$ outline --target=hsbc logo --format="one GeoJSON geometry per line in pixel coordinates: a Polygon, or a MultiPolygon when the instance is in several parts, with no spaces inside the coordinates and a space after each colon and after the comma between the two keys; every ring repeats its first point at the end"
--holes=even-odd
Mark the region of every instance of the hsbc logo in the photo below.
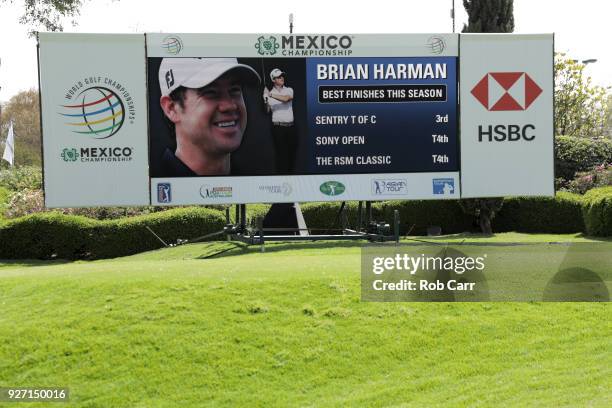
{"type": "Polygon", "coordinates": [[[490,72],[485,75],[476,85],[471,91],[472,95],[489,111],[523,111],[528,109],[531,104],[535,101],[542,92],[542,90],[528,74],[524,72],[490,72]]]}

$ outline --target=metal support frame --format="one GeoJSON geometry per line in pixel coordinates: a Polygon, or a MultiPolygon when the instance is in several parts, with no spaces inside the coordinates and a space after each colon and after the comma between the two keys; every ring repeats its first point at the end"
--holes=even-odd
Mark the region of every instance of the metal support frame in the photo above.
{"type": "MultiPolygon", "coordinates": [[[[236,219],[235,224],[228,224],[224,231],[229,240],[236,240],[251,245],[260,245],[260,252],[265,252],[265,243],[275,241],[310,241],[333,240],[366,240],[372,242],[386,242],[393,241],[399,244],[400,234],[400,221],[399,212],[395,209],[392,229],[386,223],[376,223],[372,218],[372,209],[371,202],[366,201],[364,206],[361,200],[358,205],[358,217],[356,229],[349,228],[347,212],[342,210],[339,216],[341,223],[341,228],[324,229],[328,233],[320,234],[313,234],[313,232],[321,229],[305,228],[263,228],[263,219],[258,219],[256,231],[249,232],[246,227],[246,204],[240,204],[236,206],[236,219]],[[277,232],[282,231],[292,235],[266,235],[265,232],[277,232]],[[307,231],[310,235],[301,235],[302,231],[307,231]],[[330,234],[330,232],[338,232],[338,234],[330,234]],[[392,234],[386,233],[386,231],[392,231],[392,234]],[[365,226],[363,223],[365,215],[365,226]]],[[[229,209],[226,209],[226,220],[229,220],[229,209]]]]}
{"type": "Polygon", "coordinates": [[[225,212],[226,224],[223,230],[215,232],[189,240],[180,240],[175,244],[167,244],[153,232],[149,229],[165,246],[171,246],[202,241],[213,237],[225,235],[228,241],[239,241],[251,245],[260,245],[260,251],[265,253],[265,241],[309,241],[332,240],[367,240],[371,242],[381,242],[394,241],[398,245],[400,237],[400,219],[398,210],[394,210],[393,235],[387,233],[391,230],[388,224],[372,221],[371,203],[367,201],[365,205],[366,225],[362,229],[362,214],[363,204],[359,201],[358,210],[358,224],[356,230],[348,228],[347,214],[343,209],[339,215],[343,227],[334,229],[292,228],[263,228],[263,218],[258,220],[256,231],[246,229],[246,204],[236,204],[234,224],[231,220],[229,206],[225,212]],[[265,235],[266,232],[278,232],[279,230],[293,235],[265,235]],[[323,234],[311,234],[316,230],[328,232],[323,234]],[[338,232],[338,234],[330,234],[329,232],[338,232]],[[301,232],[308,232],[308,234],[301,234],[301,232]]]}

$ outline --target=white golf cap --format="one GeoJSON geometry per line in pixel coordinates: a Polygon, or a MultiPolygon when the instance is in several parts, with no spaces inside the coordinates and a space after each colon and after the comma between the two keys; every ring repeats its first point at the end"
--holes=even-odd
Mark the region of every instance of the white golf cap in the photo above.
{"type": "Polygon", "coordinates": [[[270,72],[270,76],[273,81],[276,77],[282,76],[286,74],[281,70],[277,68],[275,68],[270,72]]]}
{"type": "Polygon", "coordinates": [[[247,83],[259,83],[261,80],[258,74],[254,69],[247,65],[239,64],[236,58],[164,58],[161,63],[159,71],[159,81],[162,96],[166,96],[176,89],[181,86],[189,88],[201,88],[211,83],[227,72],[235,69],[247,83]]]}

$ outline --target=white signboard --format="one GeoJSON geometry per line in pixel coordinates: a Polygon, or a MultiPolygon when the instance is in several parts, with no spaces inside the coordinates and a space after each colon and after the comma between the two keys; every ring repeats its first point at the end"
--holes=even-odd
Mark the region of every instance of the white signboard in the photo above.
{"type": "Polygon", "coordinates": [[[259,202],[268,203],[320,201],[340,201],[363,200],[372,201],[406,199],[406,198],[457,199],[461,196],[458,191],[459,179],[457,172],[448,173],[376,174],[369,175],[351,174],[344,175],[276,176],[259,177],[255,176],[235,177],[185,178],[166,178],[152,179],[152,205],[162,205],[219,204],[259,202]]]}
{"type": "Polygon", "coordinates": [[[145,65],[145,35],[110,35],[41,33],[39,58],[43,133],[45,205],[49,207],[148,205],[150,201],[149,192],[147,120],[145,65]]]}
{"type": "Polygon", "coordinates": [[[553,102],[553,35],[465,34],[356,35],[344,34],[88,34],[40,33],[39,60],[43,138],[45,205],[49,207],[218,204],[231,203],[369,200],[446,199],[516,195],[554,195],[553,102]]]}
{"type": "Polygon", "coordinates": [[[460,139],[461,161],[461,194],[463,198],[522,195],[554,196],[554,147],[553,108],[553,34],[538,35],[476,34],[460,36],[460,86],[461,116],[460,139]]]}
{"type": "Polygon", "coordinates": [[[432,34],[402,35],[352,35],[330,34],[304,35],[266,34],[147,34],[151,196],[153,205],[319,201],[460,198],[457,128],[457,82],[458,34],[432,34]],[[242,95],[221,104],[224,75],[241,85],[242,95]],[[216,99],[201,93],[197,105],[190,105],[191,89],[215,88],[216,99]],[[178,90],[188,88],[179,100],[178,90]]]}

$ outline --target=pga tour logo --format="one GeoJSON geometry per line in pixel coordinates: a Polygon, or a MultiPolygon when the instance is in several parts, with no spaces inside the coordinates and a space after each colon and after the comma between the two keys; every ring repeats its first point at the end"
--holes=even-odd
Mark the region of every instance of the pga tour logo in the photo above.
{"type": "Polygon", "coordinates": [[[455,183],[454,179],[450,178],[440,178],[432,180],[433,194],[436,195],[442,195],[447,196],[454,195],[455,191],[455,183]]]}
{"type": "Polygon", "coordinates": [[[403,179],[373,179],[372,182],[372,195],[399,195],[407,193],[407,180],[403,179]]]}
{"type": "Polygon", "coordinates": [[[158,183],[157,186],[157,201],[160,203],[169,203],[172,201],[171,194],[171,184],[169,183],[158,183]]]}

